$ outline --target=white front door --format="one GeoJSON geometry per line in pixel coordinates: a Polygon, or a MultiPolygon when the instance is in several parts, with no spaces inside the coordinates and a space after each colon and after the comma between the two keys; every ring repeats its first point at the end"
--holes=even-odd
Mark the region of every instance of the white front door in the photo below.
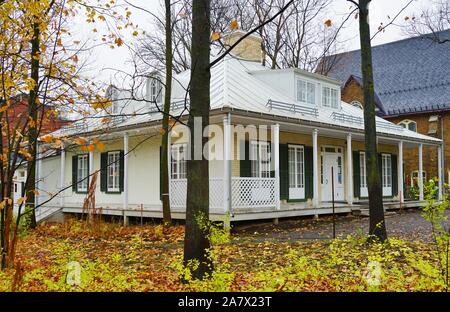
{"type": "Polygon", "coordinates": [[[321,177],[322,193],[322,201],[332,201],[333,194],[332,191],[332,183],[334,182],[334,201],[344,200],[344,189],[343,160],[342,149],[338,147],[322,147],[321,160],[321,167],[322,173],[321,177]],[[332,181],[332,170],[334,177],[334,181],[332,181]]]}
{"type": "Polygon", "coordinates": [[[288,159],[289,181],[289,199],[297,200],[298,199],[305,199],[305,185],[304,181],[305,177],[304,162],[304,150],[303,146],[299,145],[292,145],[288,144],[288,159]]]}

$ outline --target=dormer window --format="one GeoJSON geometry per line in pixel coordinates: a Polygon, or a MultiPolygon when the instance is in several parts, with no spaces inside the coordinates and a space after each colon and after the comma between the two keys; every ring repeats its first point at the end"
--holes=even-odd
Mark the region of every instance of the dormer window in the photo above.
{"type": "Polygon", "coordinates": [[[355,100],[350,103],[352,106],[353,106],[358,108],[362,110],[363,108],[363,106],[359,101],[355,100]]]}
{"type": "Polygon", "coordinates": [[[315,84],[311,82],[300,79],[297,79],[297,101],[306,103],[315,105],[315,84]]]}
{"type": "Polygon", "coordinates": [[[338,109],[340,108],[339,101],[339,93],[337,89],[331,88],[332,87],[323,86],[322,89],[322,106],[327,107],[338,109]]]}
{"type": "Polygon", "coordinates": [[[412,131],[417,132],[417,125],[415,121],[409,120],[403,120],[397,124],[401,126],[403,126],[402,127],[412,131]]]}
{"type": "Polygon", "coordinates": [[[150,93],[150,101],[160,103],[162,102],[162,85],[161,80],[157,77],[153,78],[151,78],[149,91],[150,93]]]}

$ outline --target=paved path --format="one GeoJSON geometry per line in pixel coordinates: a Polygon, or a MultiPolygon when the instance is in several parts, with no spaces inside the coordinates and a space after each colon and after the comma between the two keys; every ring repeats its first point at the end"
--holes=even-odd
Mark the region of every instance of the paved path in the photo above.
{"type": "MultiPolygon", "coordinates": [[[[264,239],[272,239],[284,241],[288,240],[311,239],[327,239],[332,237],[332,216],[325,216],[315,220],[311,218],[281,219],[278,225],[274,225],[271,221],[265,221],[246,223],[239,223],[232,229],[234,234],[259,240],[264,239]]],[[[385,216],[388,235],[410,240],[422,240],[429,241],[432,239],[431,234],[431,225],[421,215],[417,209],[409,209],[402,212],[389,213],[385,216]]],[[[347,216],[340,216],[336,217],[336,235],[359,234],[368,234],[369,217],[347,216]]],[[[447,216],[450,216],[450,212],[447,210],[447,216]]],[[[450,223],[446,221],[447,227],[450,223]]]]}

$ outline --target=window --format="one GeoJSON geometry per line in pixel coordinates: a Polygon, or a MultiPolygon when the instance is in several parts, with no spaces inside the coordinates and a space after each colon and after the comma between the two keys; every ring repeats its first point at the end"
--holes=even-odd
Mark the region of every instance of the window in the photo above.
{"type": "Polygon", "coordinates": [[[337,173],[338,183],[341,184],[342,184],[343,177],[342,166],[342,156],[339,155],[337,158],[337,167],[338,171],[337,173]]]}
{"type": "Polygon", "coordinates": [[[171,147],[171,178],[174,179],[186,179],[186,174],[187,144],[173,144],[171,147]]]}
{"type": "Polygon", "coordinates": [[[118,151],[114,151],[112,152],[108,152],[108,164],[107,173],[108,171],[107,178],[107,191],[110,192],[120,192],[120,187],[119,183],[120,175],[120,152],[118,151]]]}
{"type": "Polygon", "coordinates": [[[304,102],[310,104],[315,104],[315,85],[314,83],[298,79],[297,82],[297,101],[304,102]]]}
{"type": "MultiPolygon", "coordinates": [[[[414,186],[419,186],[419,174],[418,170],[411,172],[411,185],[414,186]]],[[[426,181],[427,174],[426,171],[422,171],[423,182],[424,181],[426,181]]]]}
{"type": "Polygon", "coordinates": [[[75,189],[79,192],[87,192],[89,179],[87,178],[89,174],[89,158],[88,154],[84,154],[82,155],[78,155],[77,158],[77,181],[79,181],[77,185],[77,189],[75,189]]]}
{"type": "Polygon", "coordinates": [[[322,89],[322,104],[324,107],[339,108],[338,90],[328,87],[324,86],[322,89]]]}
{"type": "Polygon", "coordinates": [[[250,144],[251,173],[252,177],[259,177],[266,178],[271,177],[271,162],[270,147],[270,143],[263,141],[251,141],[250,144]]]}
{"type": "Polygon", "coordinates": [[[303,146],[291,146],[291,144],[288,148],[288,159],[289,181],[289,188],[304,188],[304,151],[303,146]]]}
{"type": "Polygon", "coordinates": [[[391,155],[387,154],[382,154],[382,184],[383,188],[388,188],[392,187],[392,174],[391,159],[391,155]]]}
{"type": "Polygon", "coordinates": [[[362,110],[363,108],[362,104],[358,101],[356,100],[352,101],[350,104],[353,106],[358,108],[362,110]]]}
{"type": "Polygon", "coordinates": [[[412,131],[417,132],[417,123],[415,121],[409,120],[404,120],[400,122],[397,124],[407,129],[412,131]]]}
{"type": "Polygon", "coordinates": [[[367,186],[367,178],[366,167],[365,152],[360,152],[360,187],[362,188],[366,188],[367,186]]]}
{"type": "Polygon", "coordinates": [[[162,102],[162,84],[159,78],[152,78],[150,82],[150,101],[155,101],[158,103],[162,102]]]}

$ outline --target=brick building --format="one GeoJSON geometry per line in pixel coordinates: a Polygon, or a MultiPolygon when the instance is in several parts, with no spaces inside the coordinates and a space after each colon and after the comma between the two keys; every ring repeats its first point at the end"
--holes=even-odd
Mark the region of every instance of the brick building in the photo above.
{"type": "MultiPolygon", "coordinates": [[[[448,183],[450,179],[450,42],[438,44],[434,42],[425,35],[418,37],[410,38],[372,47],[372,51],[376,110],[377,115],[413,131],[442,139],[443,173],[444,181],[448,183]]],[[[341,94],[342,100],[362,109],[364,105],[361,74],[360,49],[327,57],[318,68],[318,71],[325,71],[327,75],[341,81],[341,94]]],[[[418,158],[419,148],[410,148],[404,150],[404,177],[405,185],[417,184],[419,165],[418,158]]],[[[428,179],[438,176],[437,154],[438,148],[424,146],[423,147],[423,176],[428,179]]],[[[443,36],[450,37],[450,29],[442,32],[443,36]]]]}

